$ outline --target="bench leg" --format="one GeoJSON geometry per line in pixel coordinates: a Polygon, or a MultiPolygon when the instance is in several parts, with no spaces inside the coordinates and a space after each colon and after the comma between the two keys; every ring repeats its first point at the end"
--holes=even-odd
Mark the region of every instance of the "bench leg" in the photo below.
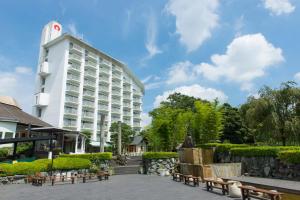
{"type": "Polygon", "coordinates": [[[222,183],[222,194],[225,195],[226,194],[224,185],[222,183]]]}
{"type": "Polygon", "coordinates": [[[209,185],[208,181],[206,181],[206,186],[208,192],[209,190],[209,185]]]}

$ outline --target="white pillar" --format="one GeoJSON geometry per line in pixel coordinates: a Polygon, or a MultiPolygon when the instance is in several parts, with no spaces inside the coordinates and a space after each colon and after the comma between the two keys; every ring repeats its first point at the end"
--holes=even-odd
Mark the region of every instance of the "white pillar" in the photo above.
{"type": "Polygon", "coordinates": [[[75,148],[74,153],[77,153],[78,139],[78,135],[76,135],[75,144],[75,148]]]}

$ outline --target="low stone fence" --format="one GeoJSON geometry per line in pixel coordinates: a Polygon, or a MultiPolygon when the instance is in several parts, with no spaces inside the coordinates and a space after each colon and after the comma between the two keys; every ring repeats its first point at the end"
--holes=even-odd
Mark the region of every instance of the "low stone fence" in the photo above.
{"type": "Polygon", "coordinates": [[[143,159],[143,173],[146,174],[150,175],[155,174],[159,174],[159,169],[164,169],[170,172],[174,170],[175,166],[178,162],[178,159],[176,158],[163,158],[161,159],[143,159]]]}
{"type": "Polygon", "coordinates": [[[267,156],[254,157],[250,157],[232,156],[226,152],[224,153],[216,153],[214,156],[214,161],[217,163],[234,163],[241,162],[242,166],[242,174],[246,174],[250,176],[261,177],[273,178],[293,180],[300,180],[300,164],[291,164],[280,160],[279,158],[267,156]]]}

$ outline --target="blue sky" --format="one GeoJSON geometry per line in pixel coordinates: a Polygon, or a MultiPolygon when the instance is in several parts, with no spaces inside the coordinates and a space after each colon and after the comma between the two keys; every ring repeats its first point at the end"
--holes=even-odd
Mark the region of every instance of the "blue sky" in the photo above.
{"type": "MultiPolygon", "coordinates": [[[[300,0],[154,0],[150,1],[142,0],[120,1],[115,0],[107,1],[103,0],[77,1],[73,0],[59,1],[44,0],[40,1],[29,0],[25,1],[0,1],[0,95],[10,95],[16,98],[27,112],[31,112],[33,100],[34,84],[41,31],[44,25],[52,20],[56,20],[62,24],[64,32],[68,32],[83,38],[97,48],[123,61],[145,83],[146,89],[144,100],[144,113],[148,112],[156,106],[171,93],[176,91],[206,99],[218,98],[237,106],[246,101],[248,95],[256,95],[259,88],[265,84],[277,88],[282,81],[293,80],[300,82],[300,27],[300,0]]],[[[145,113],[143,117],[148,120],[145,113]]]]}

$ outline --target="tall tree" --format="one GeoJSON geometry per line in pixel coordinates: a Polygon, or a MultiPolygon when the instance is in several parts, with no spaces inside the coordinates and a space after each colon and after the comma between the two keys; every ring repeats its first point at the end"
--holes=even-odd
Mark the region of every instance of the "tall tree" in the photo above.
{"type": "MultiPolygon", "coordinates": [[[[125,123],[121,123],[122,138],[122,149],[123,153],[124,151],[132,141],[134,136],[135,136],[135,132],[130,126],[125,123]]],[[[118,131],[119,127],[117,122],[113,122],[115,123],[112,123],[110,129],[111,135],[111,139],[113,150],[113,152],[116,152],[118,143],[118,131]]]]}
{"type": "Polygon", "coordinates": [[[279,141],[285,146],[288,141],[292,141],[297,131],[298,121],[297,106],[299,105],[300,97],[300,89],[295,86],[297,85],[293,82],[286,82],[282,83],[279,89],[273,89],[266,86],[262,88],[259,92],[260,97],[258,99],[252,98],[248,99],[247,103],[241,106],[241,113],[245,123],[254,134],[254,138],[259,141],[264,141],[275,142],[279,141]]]}
{"type": "Polygon", "coordinates": [[[231,143],[237,143],[235,144],[243,143],[246,139],[246,129],[243,125],[241,117],[239,112],[237,108],[233,107],[230,104],[226,103],[222,106],[224,128],[220,139],[223,142],[227,140],[231,143]]]}

